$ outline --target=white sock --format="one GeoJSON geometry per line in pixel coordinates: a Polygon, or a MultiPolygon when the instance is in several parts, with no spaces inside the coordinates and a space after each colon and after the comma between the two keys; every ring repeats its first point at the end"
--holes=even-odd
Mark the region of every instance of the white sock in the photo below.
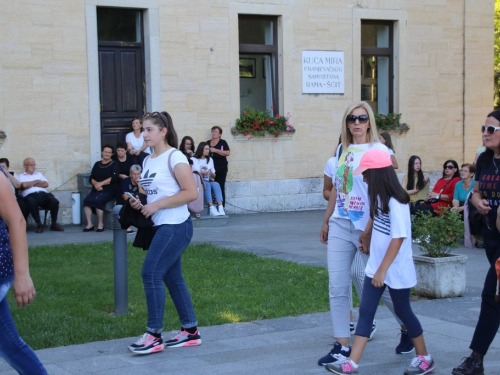
{"type": "Polygon", "coordinates": [[[349,349],[349,347],[346,347],[342,345],[342,350],[344,351],[348,351],[349,349]]]}
{"type": "Polygon", "coordinates": [[[360,364],[358,364],[351,359],[350,360],[350,361],[354,369],[358,369],[359,365],[360,364]]]}
{"type": "Polygon", "coordinates": [[[432,361],[431,360],[431,355],[429,354],[426,356],[421,356],[425,358],[424,359],[428,362],[432,361]]]}

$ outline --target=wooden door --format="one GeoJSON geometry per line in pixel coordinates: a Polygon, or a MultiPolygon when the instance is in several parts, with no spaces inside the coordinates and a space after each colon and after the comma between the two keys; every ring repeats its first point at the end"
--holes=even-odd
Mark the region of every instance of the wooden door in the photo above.
{"type": "Polygon", "coordinates": [[[118,140],[125,140],[125,134],[131,131],[130,124],[133,117],[142,117],[145,110],[145,82],[142,43],[111,42],[99,43],[100,98],[101,128],[101,144],[111,144],[115,147],[118,140]]]}

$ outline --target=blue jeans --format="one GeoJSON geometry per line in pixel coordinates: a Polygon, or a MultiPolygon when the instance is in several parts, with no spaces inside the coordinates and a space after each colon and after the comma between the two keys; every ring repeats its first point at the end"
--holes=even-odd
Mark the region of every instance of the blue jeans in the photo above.
{"type": "Polygon", "coordinates": [[[32,349],[20,338],[13,321],[10,311],[6,295],[13,281],[13,276],[1,280],[0,289],[0,355],[20,374],[32,375],[47,374],[46,370],[32,349]]]}
{"type": "Polygon", "coordinates": [[[395,313],[406,327],[409,335],[412,339],[420,336],[423,332],[420,322],[413,312],[410,305],[410,289],[393,289],[385,285],[379,288],[372,285],[372,278],[365,276],[363,290],[359,310],[359,318],[355,333],[356,335],[369,338],[371,331],[374,317],[380,300],[385,289],[388,288],[393,304],[395,313]]]}
{"type": "Polygon", "coordinates": [[[205,192],[204,191],[206,201],[210,203],[212,202],[212,191],[213,189],[216,199],[217,202],[222,202],[223,200],[221,189],[219,183],[215,182],[211,182],[204,180],[205,186],[206,187],[205,192]]]}
{"type": "Polygon", "coordinates": [[[182,224],[167,224],[154,227],[154,236],[144,261],[142,275],[148,311],[147,331],[160,333],[163,328],[163,318],[166,298],[163,283],[166,285],[177,312],[183,328],[191,328],[197,326],[197,322],[188,288],[182,275],[181,260],[182,254],[189,244],[193,234],[193,227],[190,217],[182,224]]]}

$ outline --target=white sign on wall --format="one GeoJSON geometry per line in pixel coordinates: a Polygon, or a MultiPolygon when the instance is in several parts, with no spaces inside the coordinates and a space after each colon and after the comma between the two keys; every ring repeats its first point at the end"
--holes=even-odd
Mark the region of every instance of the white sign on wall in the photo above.
{"type": "Polygon", "coordinates": [[[344,52],[336,51],[302,51],[302,71],[303,93],[308,94],[344,94],[344,52]]]}

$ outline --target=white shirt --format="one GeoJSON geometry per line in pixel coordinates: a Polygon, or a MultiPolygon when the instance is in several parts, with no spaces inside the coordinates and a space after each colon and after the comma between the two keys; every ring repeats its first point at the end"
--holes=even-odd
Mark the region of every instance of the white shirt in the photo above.
{"type": "Polygon", "coordinates": [[[363,154],[370,149],[380,149],[388,152],[388,148],[382,144],[377,142],[372,144],[351,144],[344,150],[340,156],[340,163],[335,156],[332,162],[332,169],[335,173],[332,179],[336,187],[336,205],[332,217],[351,220],[354,226],[358,230],[364,230],[367,224],[369,217],[369,205],[368,188],[361,174],[354,176],[353,172],[359,165],[360,160],[363,154]]]}
{"type": "MultiPolygon", "coordinates": [[[[139,138],[135,136],[134,132],[131,132],[126,135],[126,142],[131,143],[132,148],[135,152],[139,150],[143,147],[144,143],[143,132],[141,132],[139,138]]],[[[144,150],[145,153],[150,153],[150,148],[146,147],[144,150]]]]}
{"type": "Polygon", "coordinates": [[[389,201],[389,214],[384,214],[380,212],[374,218],[373,228],[370,247],[370,254],[365,271],[367,277],[372,278],[380,266],[387,251],[389,244],[393,238],[404,238],[402,244],[396,257],[388,269],[384,280],[385,284],[394,289],[403,289],[410,288],[416,285],[417,281],[415,269],[412,256],[411,218],[408,204],[402,204],[392,197],[389,201]]]}
{"type": "MultiPolygon", "coordinates": [[[[210,158],[210,160],[208,163],[206,158],[200,159],[194,158],[196,157],[191,157],[192,162],[193,160],[192,170],[195,171],[199,172],[204,171],[208,171],[209,169],[214,173],[216,173],[213,161],[213,158],[210,158]]],[[[208,181],[209,180],[208,175],[203,175],[204,180],[208,181]]]]}
{"type": "Polygon", "coordinates": [[[337,162],[336,161],[336,156],[329,158],[325,166],[324,173],[327,177],[332,178],[335,172],[337,162]]]}
{"type": "MultiPolygon", "coordinates": [[[[29,174],[25,172],[17,176],[18,181],[22,184],[24,182],[29,182],[33,181],[38,180],[44,181],[48,183],[48,180],[39,172],[35,171],[33,174],[29,174]]],[[[47,192],[47,190],[46,189],[41,187],[34,186],[22,191],[21,192],[22,197],[26,197],[28,195],[35,192],[47,192]]]]}
{"type": "MultiPolygon", "coordinates": [[[[162,154],[157,156],[153,155],[144,160],[143,167],[143,171],[141,174],[140,183],[147,194],[147,200],[148,204],[164,198],[177,194],[181,189],[175,179],[170,172],[167,164],[169,155],[173,152],[171,159],[171,164],[172,170],[179,163],[189,164],[185,156],[181,151],[177,152],[175,148],[171,148],[162,154]]],[[[186,203],[184,205],[172,208],[161,209],[152,215],[152,220],[155,226],[166,224],[180,224],[187,220],[190,214],[186,203]]]]}

